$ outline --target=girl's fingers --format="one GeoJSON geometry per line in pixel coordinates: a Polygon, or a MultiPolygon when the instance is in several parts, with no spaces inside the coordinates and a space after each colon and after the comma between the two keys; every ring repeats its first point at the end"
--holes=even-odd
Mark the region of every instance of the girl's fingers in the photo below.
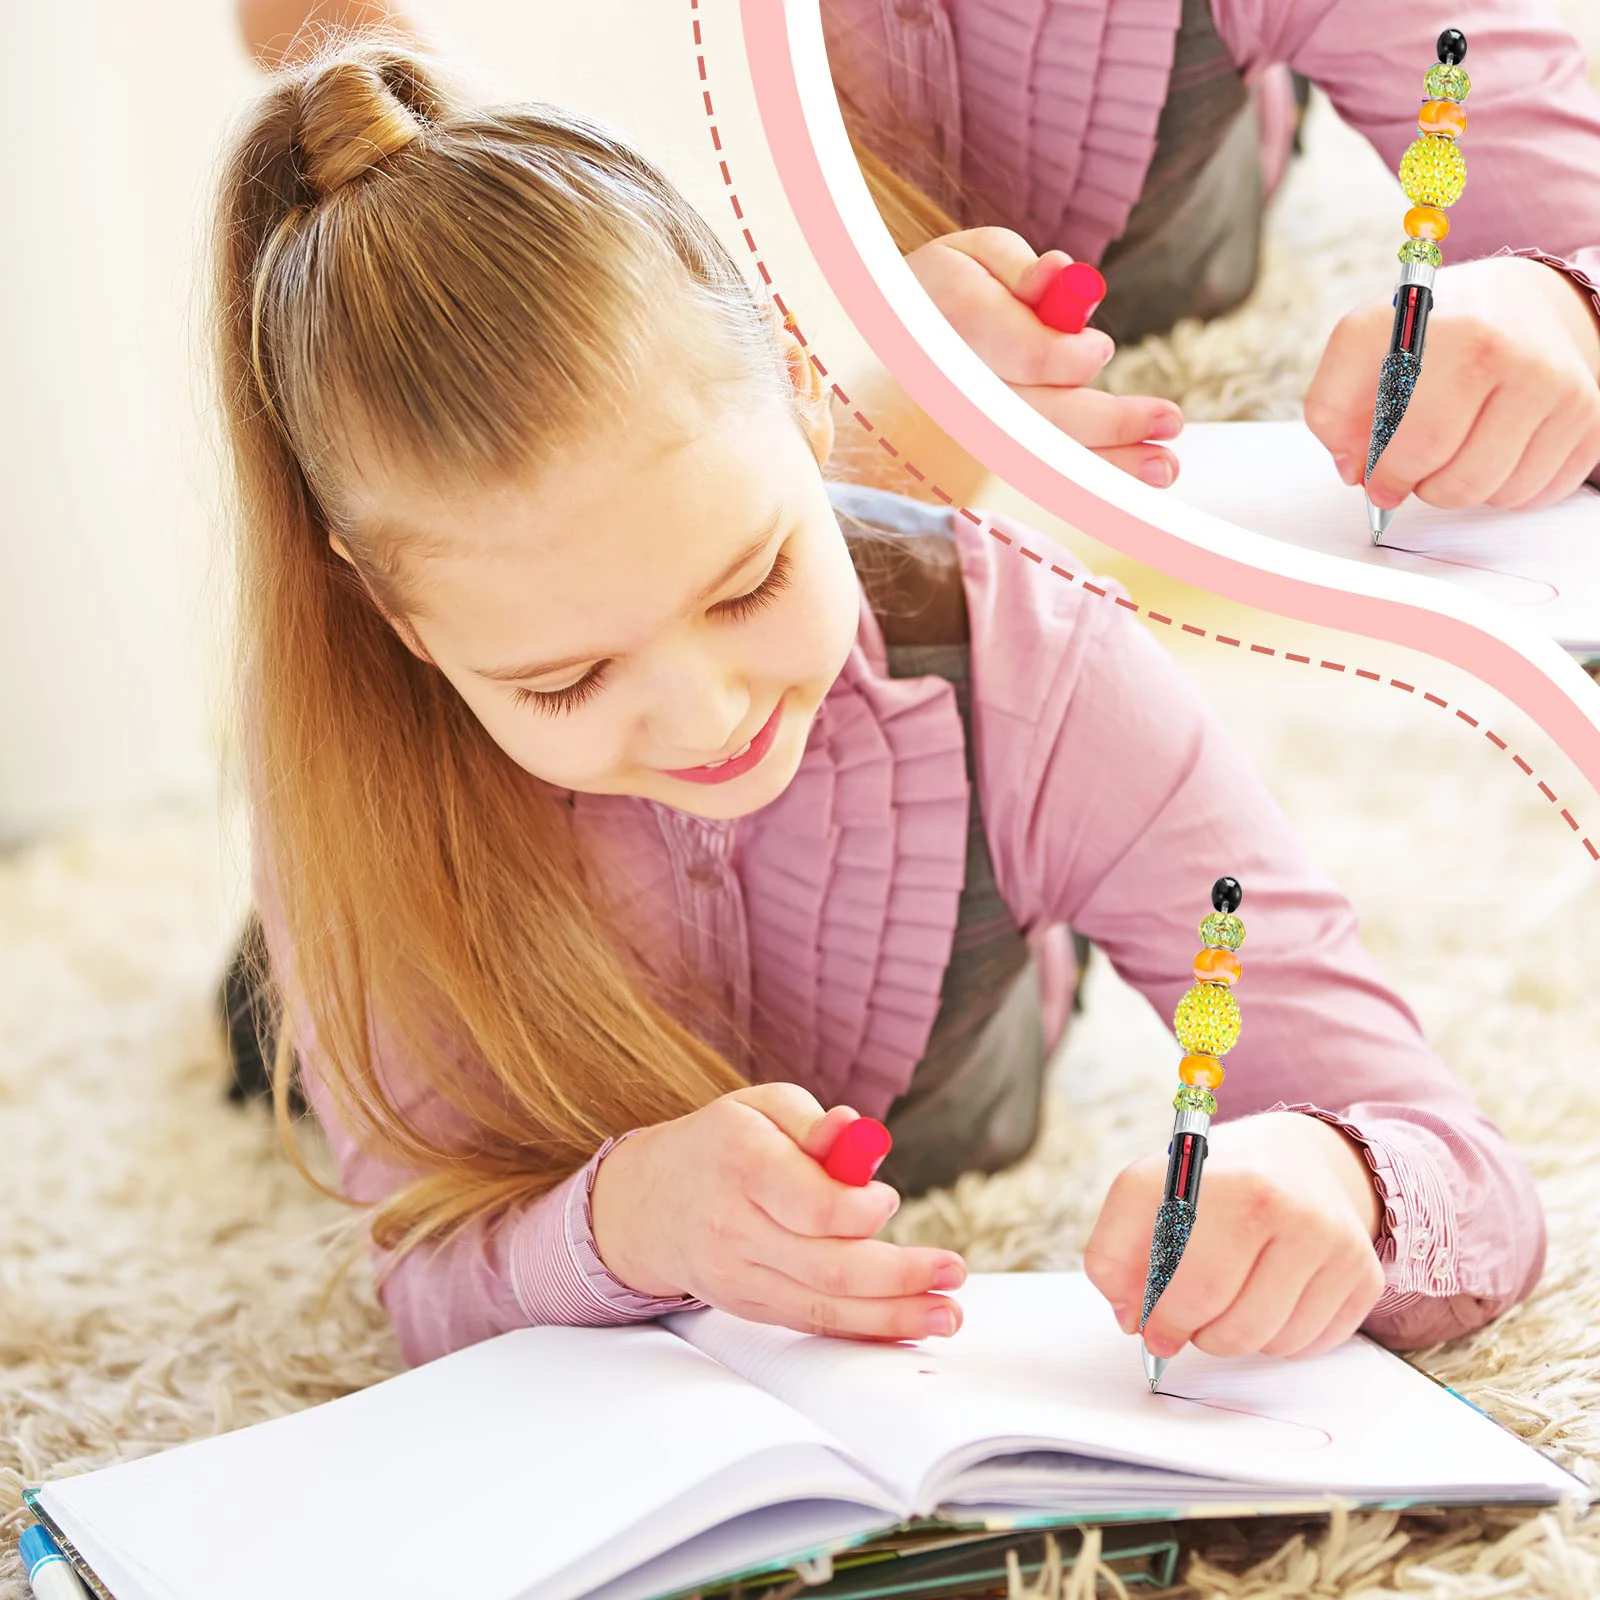
{"type": "Polygon", "coordinates": [[[1280,1235],[1271,1239],[1255,1260],[1241,1288],[1223,1312],[1192,1331],[1188,1341],[1209,1354],[1228,1357],[1258,1354],[1281,1330],[1326,1257],[1308,1250],[1304,1236],[1291,1239],[1280,1235]]]}
{"type": "Polygon", "coordinates": [[[1482,505],[1504,484],[1516,468],[1544,416],[1544,407],[1525,384],[1504,384],[1491,390],[1484,398],[1464,440],[1451,457],[1417,478],[1410,491],[1424,502],[1442,508],[1455,509],[1482,505]]]}
{"type": "Polygon", "coordinates": [[[1356,1333],[1367,1319],[1383,1290],[1382,1270],[1379,1266],[1375,1284],[1370,1278],[1351,1291],[1324,1329],[1313,1341],[1292,1354],[1298,1359],[1306,1359],[1326,1353],[1342,1344],[1356,1333]]]}
{"type": "MultiPolygon", "coordinates": [[[[1183,427],[1182,411],[1172,402],[1148,396],[1119,396],[1092,389],[1023,385],[1016,392],[1035,409],[1078,442],[1102,454],[1117,447],[1138,446],[1149,441],[1175,438],[1183,427]]],[[[1170,459],[1170,452],[1154,452],[1170,459]]]]}
{"type": "Polygon", "coordinates": [[[1586,431],[1547,488],[1530,501],[1525,509],[1541,509],[1562,500],[1579,488],[1600,466],[1600,419],[1586,431]]]}
{"type": "Polygon", "coordinates": [[[810,1293],[833,1299],[904,1299],[957,1288],[966,1280],[966,1265],[957,1253],[935,1248],[900,1246],[876,1239],[855,1240],[815,1239],[785,1233],[775,1227],[769,1235],[763,1228],[755,1247],[755,1259],[779,1272],[810,1293]]]}
{"type": "Polygon", "coordinates": [[[1097,450],[1096,454],[1109,464],[1155,488],[1167,488],[1175,481],[1180,470],[1178,460],[1172,452],[1154,444],[1141,444],[1130,446],[1120,446],[1097,450]]]}
{"type": "Polygon", "coordinates": [[[862,1299],[830,1296],[816,1291],[765,1265],[748,1266],[748,1288],[737,1304],[728,1308],[751,1320],[772,1322],[811,1334],[878,1340],[909,1340],[949,1336],[960,1324],[960,1307],[944,1297],[933,1295],[862,1299]]]}
{"type": "MultiPolygon", "coordinates": [[[[1584,431],[1586,418],[1574,412],[1575,408],[1558,404],[1549,410],[1536,427],[1514,468],[1498,488],[1486,499],[1486,503],[1504,509],[1524,509],[1554,486],[1561,477],[1584,431]]],[[[1581,473],[1571,486],[1582,481],[1581,473]]]]}
{"type": "Polygon", "coordinates": [[[890,1185],[874,1180],[861,1188],[841,1183],[828,1175],[818,1161],[793,1145],[773,1153],[773,1159],[759,1160],[742,1174],[744,1194],[771,1222],[784,1232],[816,1239],[865,1239],[877,1233],[899,1207],[899,1195],[890,1185]]]}

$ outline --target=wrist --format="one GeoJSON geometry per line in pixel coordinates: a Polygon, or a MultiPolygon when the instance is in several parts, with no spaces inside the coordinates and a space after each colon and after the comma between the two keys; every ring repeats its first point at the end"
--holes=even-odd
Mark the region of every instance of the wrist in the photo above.
{"type": "Polygon", "coordinates": [[[1313,1130],[1327,1149],[1332,1170],[1356,1209],[1369,1239],[1376,1241],[1383,1220],[1383,1205],[1372,1169],[1358,1140],[1342,1128],[1319,1117],[1295,1112],[1313,1130]]]}
{"type": "Polygon", "coordinates": [[[644,1214],[636,1199],[651,1188],[644,1176],[651,1162],[654,1128],[646,1126],[616,1141],[597,1163],[589,1196],[591,1229],[596,1252],[608,1272],[630,1292],[652,1298],[673,1298],[688,1293],[661,1271],[640,1220],[644,1214]]]}

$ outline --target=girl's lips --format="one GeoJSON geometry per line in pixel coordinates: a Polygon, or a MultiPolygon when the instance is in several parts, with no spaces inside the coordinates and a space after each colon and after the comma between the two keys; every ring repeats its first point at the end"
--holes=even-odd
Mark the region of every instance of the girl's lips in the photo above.
{"type": "Polygon", "coordinates": [[[664,769],[667,776],[693,783],[712,784],[730,781],[754,768],[765,756],[773,744],[782,713],[781,700],[764,725],[740,752],[718,763],[685,769],[664,769]]]}

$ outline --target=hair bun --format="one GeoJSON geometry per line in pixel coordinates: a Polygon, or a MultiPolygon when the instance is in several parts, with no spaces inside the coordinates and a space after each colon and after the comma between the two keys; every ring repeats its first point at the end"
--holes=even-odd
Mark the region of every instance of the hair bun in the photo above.
{"type": "Polygon", "coordinates": [[[302,83],[296,138],[304,179],[318,199],[327,196],[409,146],[445,109],[443,94],[416,55],[394,45],[349,45],[309,65],[302,83]]]}

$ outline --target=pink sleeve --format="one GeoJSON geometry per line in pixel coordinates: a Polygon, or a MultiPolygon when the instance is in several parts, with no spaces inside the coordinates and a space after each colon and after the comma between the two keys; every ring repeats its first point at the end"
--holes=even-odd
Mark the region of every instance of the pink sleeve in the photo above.
{"type": "MultiPolygon", "coordinates": [[[[415,1365],[511,1329],[532,1324],[605,1325],[641,1320],[701,1304],[689,1298],[658,1299],[633,1293],[610,1273],[599,1256],[593,1236],[590,1194],[599,1163],[617,1141],[607,1141],[583,1168],[538,1200],[489,1223],[477,1223],[440,1248],[424,1246],[407,1254],[389,1273],[378,1290],[408,1364],[415,1365]]],[[[361,1148],[338,1118],[313,1029],[301,1018],[293,1026],[302,1085],[340,1167],[342,1192],[350,1199],[370,1205],[398,1191],[410,1175],[361,1148]]],[[[462,1131],[459,1114],[443,1098],[407,1084],[402,1053],[381,1034],[375,1042],[382,1080],[393,1103],[420,1132],[443,1142],[462,1131]]],[[[290,954],[277,898],[258,848],[254,875],[255,893],[275,973],[287,971],[290,954]]],[[[384,1253],[373,1247],[376,1264],[386,1265],[384,1253]]]]}
{"type": "MultiPolygon", "coordinates": [[[[974,531],[963,535],[973,622],[974,699],[981,794],[1001,890],[1024,926],[1065,920],[1091,940],[1167,1020],[1192,980],[1190,964],[1213,881],[1226,873],[1241,880],[1247,931],[1241,1041],[1231,1053],[1218,1121],[1268,1110],[1310,1111],[1349,1132],[1366,1154],[1384,1209],[1377,1249],[1388,1281],[1366,1330],[1394,1347],[1417,1347],[1478,1327],[1528,1293],[1543,1269],[1544,1218],[1527,1168],[1425,1041],[1410,1009],[1386,984],[1360,941],[1353,909],[1331,880],[1310,861],[1272,797],[1206,703],[1142,623],[1116,604],[1117,584],[1099,599],[974,531]]],[[[1047,552],[1043,537],[1001,521],[1017,543],[1047,552]]]]}
{"type": "MultiPolygon", "coordinates": [[[[1458,26],[1468,39],[1468,128],[1461,144],[1469,172],[1466,193],[1452,210],[1447,259],[1459,261],[1503,253],[1530,257],[1567,272],[1587,294],[1600,317],[1600,97],[1588,83],[1582,47],[1554,15],[1527,0],[1457,0],[1446,10],[1385,0],[1212,0],[1218,30],[1242,71],[1269,62],[1288,62],[1326,92],[1340,116],[1367,137],[1393,171],[1413,137],[1424,72],[1436,60],[1435,43],[1443,26],[1458,26]]],[[[1591,480],[1600,482],[1600,462],[1591,480]]]]}

